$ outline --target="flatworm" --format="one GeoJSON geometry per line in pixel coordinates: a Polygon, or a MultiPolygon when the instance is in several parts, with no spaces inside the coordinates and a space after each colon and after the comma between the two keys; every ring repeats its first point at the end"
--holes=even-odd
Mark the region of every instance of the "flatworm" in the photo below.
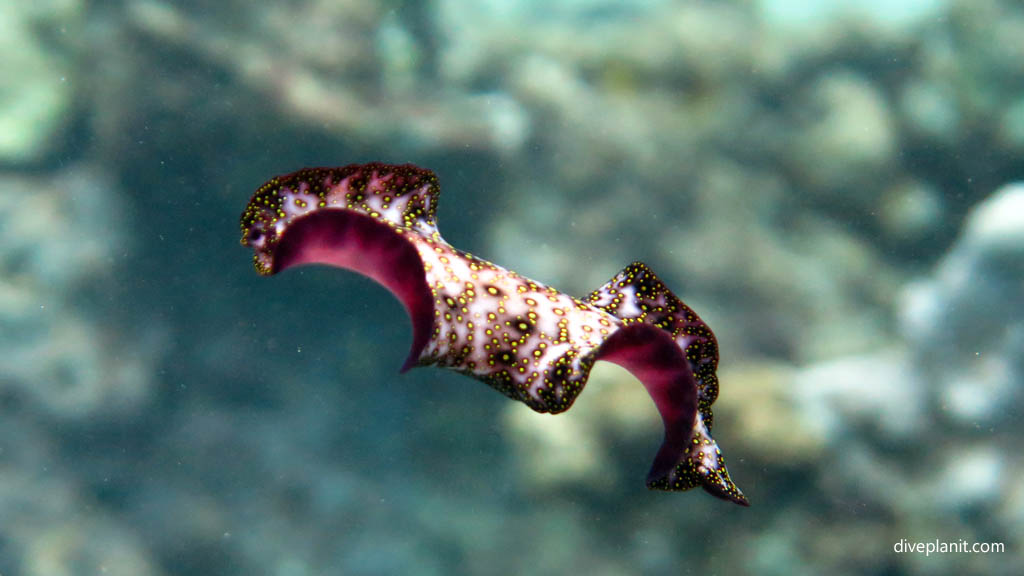
{"type": "Polygon", "coordinates": [[[317,263],[348,269],[370,277],[390,290],[406,308],[413,326],[412,347],[401,371],[426,364],[449,368],[482,381],[538,412],[559,413],[568,409],[584,387],[594,361],[605,360],[623,366],[643,383],[663,419],[666,434],[647,477],[648,488],[681,492],[699,485],[715,496],[746,506],[749,502],[729,478],[721,451],[711,436],[712,404],[718,395],[716,340],[710,328],[642,263],[633,263],[584,299],[578,299],[455,248],[443,240],[437,228],[438,179],[432,171],[413,166],[373,163],[333,168],[308,168],[269,180],[256,191],[241,217],[242,244],[253,249],[256,271],[269,276],[293,266],[317,263]]]}

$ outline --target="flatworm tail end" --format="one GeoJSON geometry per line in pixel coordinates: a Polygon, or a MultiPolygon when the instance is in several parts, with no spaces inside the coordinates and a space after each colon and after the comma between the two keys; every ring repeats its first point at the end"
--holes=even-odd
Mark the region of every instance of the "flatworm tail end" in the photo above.
{"type": "Polygon", "coordinates": [[[717,396],[717,343],[709,327],[659,280],[645,264],[637,262],[632,264],[588,297],[589,303],[621,319],[624,327],[607,338],[595,357],[621,365],[641,381],[654,401],[665,424],[665,437],[647,478],[648,488],[681,492],[700,485],[713,495],[747,507],[750,503],[730,479],[721,451],[710,433],[712,420],[711,405],[717,396]]]}
{"type": "Polygon", "coordinates": [[[242,244],[253,249],[255,267],[262,275],[271,275],[296,265],[316,263],[340,267],[360,273],[382,284],[402,302],[413,324],[413,345],[403,366],[403,372],[417,364],[420,354],[430,340],[434,319],[433,300],[425,279],[423,264],[414,246],[404,236],[411,234],[429,237],[438,235],[434,216],[438,191],[437,180],[432,172],[409,165],[393,166],[375,163],[334,168],[311,168],[271,179],[257,190],[241,217],[242,244]]]}

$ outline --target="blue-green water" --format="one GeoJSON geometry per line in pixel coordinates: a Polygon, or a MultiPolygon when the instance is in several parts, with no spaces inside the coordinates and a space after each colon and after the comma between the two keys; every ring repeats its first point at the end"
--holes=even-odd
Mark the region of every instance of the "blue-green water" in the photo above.
{"type": "Polygon", "coordinates": [[[0,575],[222,575],[1017,574],[1024,571],[1024,487],[1019,437],[1024,369],[1024,186],[1024,31],[1024,10],[1011,0],[920,2],[856,11],[835,2],[810,12],[788,2],[293,0],[285,3],[44,0],[0,8],[0,484],[0,575]],[[662,435],[658,414],[636,379],[601,363],[574,408],[559,416],[539,415],[473,380],[430,367],[397,374],[411,340],[407,317],[388,291],[355,274],[313,266],[262,279],[239,242],[238,217],[255,188],[276,173],[375,160],[428,166],[440,176],[439,228],[451,244],[582,297],[634,260],[646,261],[716,331],[721,353],[714,433],[752,507],[743,509],[700,492],[648,492],[643,479],[662,435]],[[915,551],[938,542],[973,551],[915,551]]]}

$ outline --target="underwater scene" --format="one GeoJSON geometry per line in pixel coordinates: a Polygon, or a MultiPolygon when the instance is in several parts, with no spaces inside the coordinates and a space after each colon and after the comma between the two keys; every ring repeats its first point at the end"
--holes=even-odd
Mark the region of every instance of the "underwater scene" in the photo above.
{"type": "Polygon", "coordinates": [[[0,576],[659,575],[1017,575],[1024,569],[1024,4],[1013,0],[619,0],[224,0],[40,0],[0,5],[0,477],[0,576]]]}

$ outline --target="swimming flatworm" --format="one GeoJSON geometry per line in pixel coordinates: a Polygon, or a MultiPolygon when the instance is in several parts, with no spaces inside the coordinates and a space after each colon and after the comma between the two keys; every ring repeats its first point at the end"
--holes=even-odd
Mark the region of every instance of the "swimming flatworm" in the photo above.
{"type": "Polygon", "coordinates": [[[633,263],[588,296],[580,300],[451,246],[440,236],[435,217],[440,188],[434,172],[414,166],[372,163],[334,168],[308,168],[269,180],[256,191],[241,217],[242,244],[253,249],[255,266],[260,275],[271,275],[297,265],[317,263],[348,269],[366,275],[389,289],[406,308],[413,326],[412,346],[401,372],[415,366],[435,365],[452,369],[480,380],[538,412],[559,413],[568,409],[583,389],[595,360],[606,360],[623,366],[640,380],[655,403],[665,425],[664,439],[647,477],[648,488],[681,492],[700,485],[713,495],[745,506],[749,503],[729,477],[721,451],[711,436],[712,405],[718,395],[716,340],[710,328],[642,263],[633,263]]]}

